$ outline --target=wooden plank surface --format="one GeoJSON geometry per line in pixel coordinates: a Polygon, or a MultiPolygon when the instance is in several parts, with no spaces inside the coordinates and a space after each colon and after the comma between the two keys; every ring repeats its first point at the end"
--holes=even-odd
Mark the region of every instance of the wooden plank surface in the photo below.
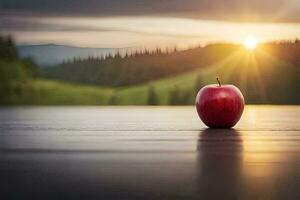
{"type": "Polygon", "coordinates": [[[247,106],[241,120],[234,129],[223,129],[215,130],[207,129],[199,120],[194,107],[6,107],[0,108],[0,199],[300,199],[300,106],[247,106]]]}

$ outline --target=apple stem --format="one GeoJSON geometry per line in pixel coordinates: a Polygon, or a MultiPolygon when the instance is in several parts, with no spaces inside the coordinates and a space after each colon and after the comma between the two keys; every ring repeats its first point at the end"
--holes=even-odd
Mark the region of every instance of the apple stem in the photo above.
{"type": "Polygon", "coordinates": [[[217,79],[219,86],[220,88],[221,86],[221,84],[218,77],[215,79],[217,79]]]}

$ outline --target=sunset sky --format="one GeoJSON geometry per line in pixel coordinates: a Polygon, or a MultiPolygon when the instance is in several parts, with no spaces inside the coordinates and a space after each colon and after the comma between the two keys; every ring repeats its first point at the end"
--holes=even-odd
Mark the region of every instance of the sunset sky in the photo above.
{"type": "Polygon", "coordinates": [[[146,47],[173,46],[184,47],[214,42],[242,42],[246,36],[254,36],[259,41],[284,40],[300,38],[300,0],[204,0],[114,0],[67,0],[63,1],[55,0],[0,0],[0,29],[1,33],[13,35],[18,44],[41,44],[46,43],[65,44],[77,46],[100,47],[146,47]]]}

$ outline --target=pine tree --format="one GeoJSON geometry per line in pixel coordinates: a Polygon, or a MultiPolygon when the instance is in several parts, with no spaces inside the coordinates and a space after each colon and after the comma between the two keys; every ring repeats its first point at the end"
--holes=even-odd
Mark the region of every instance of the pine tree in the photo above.
{"type": "Polygon", "coordinates": [[[157,96],[153,87],[151,86],[148,90],[148,95],[147,104],[150,105],[158,105],[158,100],[157,96]]]}

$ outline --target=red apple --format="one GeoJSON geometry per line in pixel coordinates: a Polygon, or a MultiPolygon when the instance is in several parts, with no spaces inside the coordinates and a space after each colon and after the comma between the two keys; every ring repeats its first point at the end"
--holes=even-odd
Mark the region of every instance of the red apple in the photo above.
{"type": "Polygon", "coordinates": [[[240,90],[236,86],[232,85],[221,85],[217,77],[218,84],[208,85],[201,88],[197,95],[196,100],[196,106],[198,114],[200,118],[204,124],[211,128],[230,128],[234,126],[239,120],[243,112],[244,106],[244,98],[240,90]]]}

